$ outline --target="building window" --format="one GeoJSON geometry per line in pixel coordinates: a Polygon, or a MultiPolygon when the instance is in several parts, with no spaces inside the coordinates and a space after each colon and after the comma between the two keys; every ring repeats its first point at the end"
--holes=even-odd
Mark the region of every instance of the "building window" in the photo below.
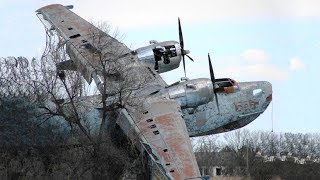
{"type": "Polygon", "coordinates": [[[220,167],[221,168],[216,168],[216,174],[217,176],[221,176],[222,174],[222,168],[220,167]]]}

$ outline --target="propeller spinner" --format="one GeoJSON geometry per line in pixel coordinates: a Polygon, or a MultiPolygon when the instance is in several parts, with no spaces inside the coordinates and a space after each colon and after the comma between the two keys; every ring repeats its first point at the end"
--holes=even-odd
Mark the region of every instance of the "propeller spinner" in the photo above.
{"type": "Polygon", "coordinates": [[[186,77],[186,73],[185,60],[185,55],[192,61],[194,61],[193,58],[192,58],[188,55],[190,52],[189,50],[185,50],[184,48],[184,44],[182,30],[180,20],[180,18],[178,18],[179,34],[179,41],[181,49],[181,53],[183,62],[183,65],[185,77],[186,77]]]}
{"type": "Polygon", "coordinates": [[[216,90],[216,86],[215,82],[216,82],[214,74],[213,68],[210,57],[210,55],[208,52],[209,69],[210,71],[210,77],[213,85],[213,89],[215,97],[215,99],[217,107],[219,114],[220,114],[219,104],[217,95],[216,90]]]}

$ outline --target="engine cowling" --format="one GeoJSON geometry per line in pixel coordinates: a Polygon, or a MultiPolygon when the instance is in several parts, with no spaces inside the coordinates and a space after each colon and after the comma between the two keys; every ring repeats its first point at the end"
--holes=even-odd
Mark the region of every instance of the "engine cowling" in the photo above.
{"type": "Polygon", "coordinates": [[[174,41],[168,41],[157,43],[159,42],[153,41],[152,40],[152,44],[148,46],[142,47],[135,50],[140,61],[141,61],[147,64],[151,67],[153,68],[159,73],[170,71],[179,67],[181,59],[181,48],[178,42],[174,41]]]}
{"type": "Polygon", "coordinates": [[[212,101],[214,94],[213,90],[213,86],[211,80],[205,78],[201,78],[199,79],[190,80],[178,83],[177,83],[167,88],[167,92],[170,99],[174,99],[180,103],[182,109],[183,108],[194,108],[200,105],[205,104],[211,101],[212,101]]]}

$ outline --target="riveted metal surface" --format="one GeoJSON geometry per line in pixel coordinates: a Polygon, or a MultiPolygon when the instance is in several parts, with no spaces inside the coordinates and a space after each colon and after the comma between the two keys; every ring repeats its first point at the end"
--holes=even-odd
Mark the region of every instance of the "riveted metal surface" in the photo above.
{"type": "Polygon", "coordinates": [[[168,94],[169,98],[174,99],[179,102],[182,108],[192,108],[205,104],[209,102],[213,99],[213,86],[211,80],[204,78],[200,78],[198,79],[190,80],[173,85],[167,88],[166,91],[162,92],[162,94],[168,94]]]}
{"type": "Polygon", "coordinates": [[[185,120],[190,136],[199,136],[218,133],[229,131],[235,129],[240,128],[248,124],[258,117],[262,113],[263,113],[268,106],[270,102],[270,98],[272,95],[272,87],[269,82],[261,81],[255,82],[245,82],[239,83],[239,90],[232,93],[228,92],[221,93],[217,93],[218,100],[218,104],[220,109],[220,113],[219,113],[215,100],[209,102],[209,103],[201,105],[197,107],[192,111],[187,109],[183,109],[183,117],[185,120]],[[261,89],[261,93],[255,95],[253,92],[258,89],[261,89]]]}
{"type": "Polygon", "coordinates": [[[148,103],[146,111],[148,112],[143,117],[137,124],[139,128],[141,133],[140,135],[146,138],[149,144],[156,153],[157,154],[167,173],[171,175],[175,179],[182,179],[195,177],[199,177],[200,173],[198,167],[192,148],[188,133],[184,121],[181,116],[180,109],[179,105],[175,101],[171,100],[165,100],[156,99],[156,100],[148,103]]]}
{"type": "MultiPolygon", "coordinates": [[[[148,84],[153,83],[165,86],[166,84],[154,70],[148,69],[138,61],[138,57],[130,52],[133,52],[125,45],[96,27],[62,5],[56,4],[52,4],[41,8],[36,11],[40,17],[52,26],[47,29],[51,29],[57,32],[59,36],[63,39],[66,45],[67,53],[74,62],[77,69],[89,83],[91,82],[93,73],[99,74],[102,68],[101,64],[102,58],[107,58],[107,60],[113,60],[117,62],[118,66],[113,68],[121,68],[133,76],[130,77],[136,77],[142,79],[148,84]]],[[[111,63],[106,63],[106,66],[111,66],[110,69],[112,69],[111,63]]]]}

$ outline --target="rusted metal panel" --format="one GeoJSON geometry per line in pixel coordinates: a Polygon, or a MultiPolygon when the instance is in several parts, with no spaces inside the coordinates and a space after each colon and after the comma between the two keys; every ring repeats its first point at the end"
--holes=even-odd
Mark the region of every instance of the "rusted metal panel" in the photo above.
{"type": "Polygon", "coordinates": [[[198,167],[192,148],[187,129],[181,114],[179,105],[173,100],[161,100],[157,98],[155,101],[149,102],[145,110],[143,111],[148,112],[143,115],[141,120],[136,124],[140,130],[140,136],[144,137],[147,141],[151,148],[154,150],[158,157],[160,162],[165,169],[167,174],[171,175],[175,179],[184,179],[189,178],[200,177],[200,173],[198,167]]]}

